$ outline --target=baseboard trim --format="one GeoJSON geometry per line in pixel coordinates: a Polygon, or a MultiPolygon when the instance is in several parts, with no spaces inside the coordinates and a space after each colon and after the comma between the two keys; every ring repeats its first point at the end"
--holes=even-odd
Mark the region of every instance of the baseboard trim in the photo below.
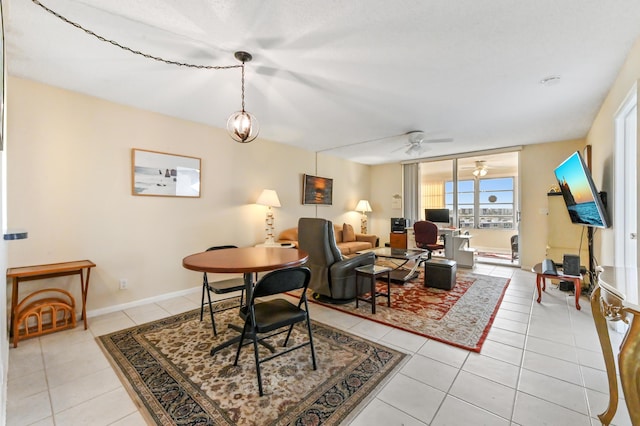
{"type": "Polygon", "coordinates": [[[188,289],[164,294],[147,298],[121,304],[93,310],[87,311],[87,318],[89,318],[107,314],[144,305],[157,302],[198,292],[202,290],[202,286],[198,284],[198,286],[188,289]]]}

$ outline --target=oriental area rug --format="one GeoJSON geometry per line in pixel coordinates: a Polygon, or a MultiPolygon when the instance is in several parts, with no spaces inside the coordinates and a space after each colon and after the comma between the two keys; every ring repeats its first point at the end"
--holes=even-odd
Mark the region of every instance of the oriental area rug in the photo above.
{"type": "MultiPolygon", "coordinates": [[[[458,270],[454,289],[448,290],[424,287],[423,268],[420,276],[404,284],[391,284],[391,307],[387,307],[387,297],[379,296],[376,301],[376,314],[371,314],[371,304],[361,301],[357,309],[354,302],[342,305],[330,304],[322,304],[334,309],[455,346],[479,353],[490,329],[509,283],[510,279],[477,274],[458,270]]],[[[377,291],[386,292],[386,279],[384,285],[380,280],[377,284],[377,291]]],[[[309,297],[315,303],[321,303],[309,297]]]]}
{"type": "MultiPolygon", "coordinates": [[[[161,425],[336,425],[357,413],[360,405],[374,396],[373,390],[388,379],[402,365],[406,355],[381,345],[312,321],[312,328],[318,368],[313,371],[309,346],[285,354],[261,365],[264,396],[259,396],[253,350],[251,343],[242,349],[238,366],[233,365],[237,345],[222,350],[211,356],[209,352],[211,347],[232,337],[236,332],[223,325],[239,321],[237,309],[228,309],[239,305],[239,298],[215,303],[215,312],[219,336],[213,336],[210,320],[199,321],[199,309],[102,336],[97,340],[132,397],[149,423],[161,425]]],[[[293,329],[291,346],[308,338],[304,324],[299,324],[293,329]]],[[[280,345],[285,335],[274,336],[270,343],[280,345]]]]}

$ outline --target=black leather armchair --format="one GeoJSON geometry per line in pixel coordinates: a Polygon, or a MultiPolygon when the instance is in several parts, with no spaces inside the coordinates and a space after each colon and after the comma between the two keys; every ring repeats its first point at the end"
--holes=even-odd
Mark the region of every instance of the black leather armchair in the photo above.
{"type": "Polygon", "coordinates": [[[311,280],[309,286],[314,292],[313,298],[332,303],[346,303],[356,298],[356,277],[355,268],[365,265],[372,265],[375,261],[375,254],[370,252],[362,254],[349,258],[344,258],[336,244],[332,222],[325,219],[315,218],[300,218],[298,225],[298,247],[309,254],[309,258],[305,265],[311,269],[311,280]]]}

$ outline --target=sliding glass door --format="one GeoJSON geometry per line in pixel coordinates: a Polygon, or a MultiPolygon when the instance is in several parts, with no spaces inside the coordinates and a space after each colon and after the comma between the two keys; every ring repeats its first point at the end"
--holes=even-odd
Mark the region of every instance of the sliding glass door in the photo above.
{"type": "Polygon", "coordinates": [[[499,153],[421,162],[419,166],[418,211],[418,220],[425,220],[429,209],[448,209],[450,213],[450,221],[446,226],[452,226],[473,235],[473,245],[477,248],[478,258],[484,257],[497,263],[519,264],[518,254],[512,246],[513,236],[518,234],[518,152],[499,153]]]}

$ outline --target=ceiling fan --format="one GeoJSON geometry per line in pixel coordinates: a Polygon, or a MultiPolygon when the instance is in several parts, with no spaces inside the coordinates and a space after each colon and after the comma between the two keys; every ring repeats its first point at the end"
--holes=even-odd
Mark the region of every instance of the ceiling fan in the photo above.
{"type": "Polygon", "coordinates": [[[493,165],[489,166],[486,160],[476,160],[473,165],[461,166],[458,170],[470,170],[474,177],[483,177],[487,175],[490,170],[496,170],[501,169],[508,170],[513,169],[507,165],[501,165],[493,161],[493,165]]]}
{"type": "Polygon", "coordinates": [[[403,135],[407,136],[407,142],[404,147],[395,150],[395,151],[406,148],[405,154],[410,155],[418,155],[422,154],[428,150],[428,148],[422,144],[443,143],[452,142],[454,138],[426,139],[425,134],[422,130],[414,130],[406,133],[403,135]]]}

